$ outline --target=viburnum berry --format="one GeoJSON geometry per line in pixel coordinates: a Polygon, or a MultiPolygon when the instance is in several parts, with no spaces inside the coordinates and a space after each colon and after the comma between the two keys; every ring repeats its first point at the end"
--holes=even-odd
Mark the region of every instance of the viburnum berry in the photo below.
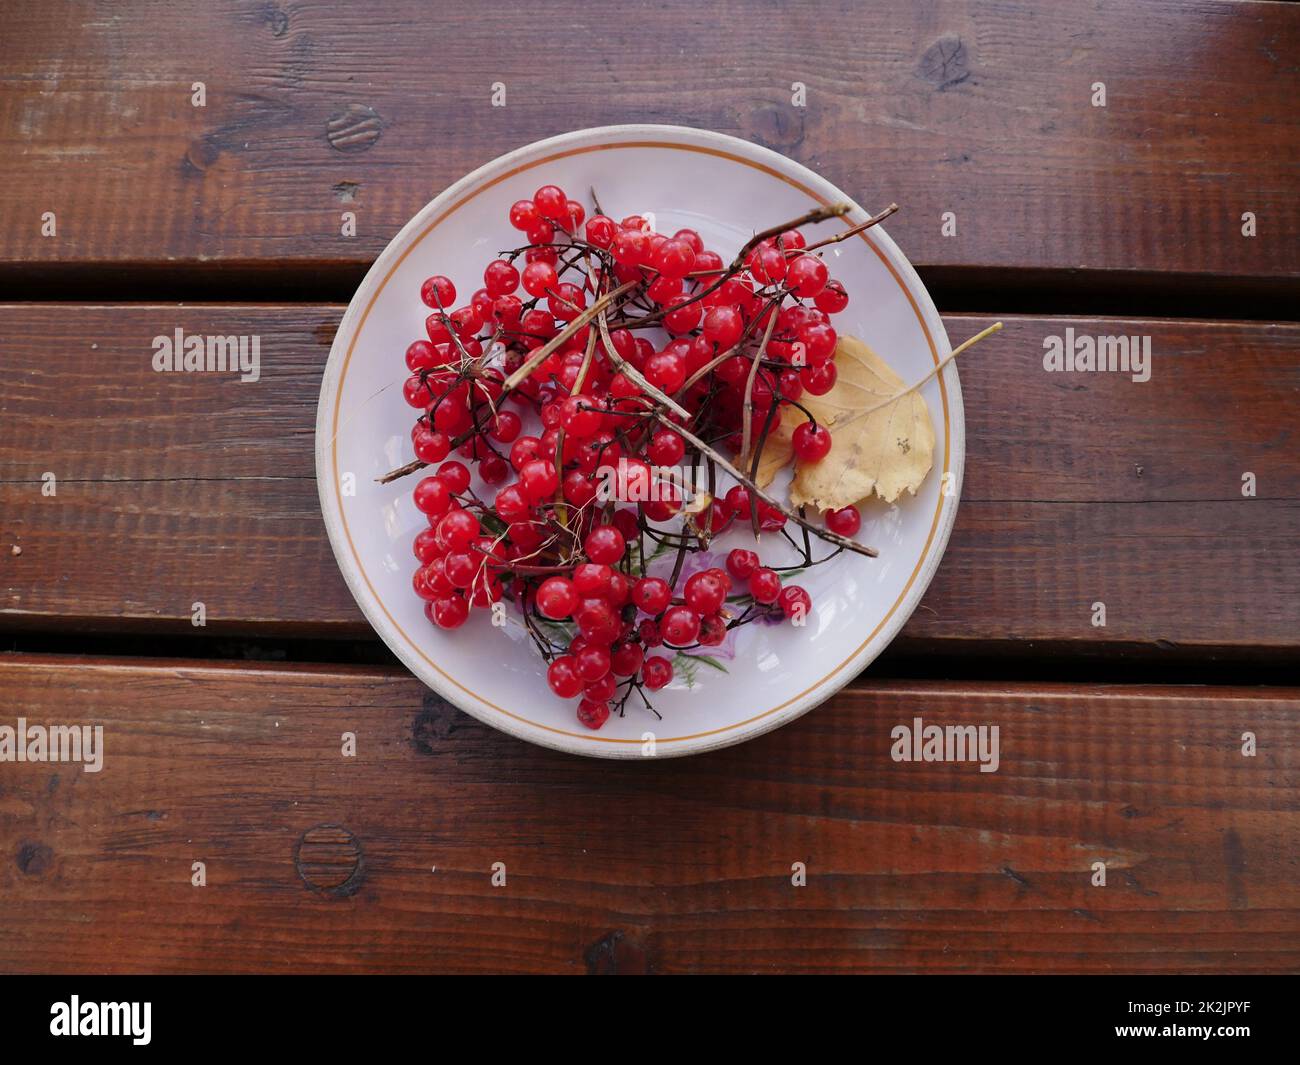
{"type": "Polygon", "coordinates": [[[686,581],[683,591],[683,596],[687,605],[698,615],[712,614],[721,609],[727,594],[727,584],[720,570],[707,570],[693,575],[686,581]]]}
{"type": "Polygon", "coordinates": [[[437,309],[445,309],[453,306],[456,298],[456,288],[449,278],[441,275],[436,275],[425,280],[421,287],[421,299],[427,306],[437,309]]]}
{"type": "Polygon", "coordinates": [[[812,607],[811,598],[806,590],[801,587],[793,585],[789,585],[782,588],[778,595],[777,600],[787,618],[800,621],[806,618],[812,607]]]}
{"type": "Polygon", "coordinates": [[[521,486],[517,483],[506,486],[499,490],[495,498],[494,508],[501,519],[508,523],[512,523],[521,521],[528,517],[531,512],[531,505],[521,486]]]}
{"type": "Polygon", "coordinates": [[[576,439],[585,439],[594,435],[599,431],[602,423],[602,416],[599,411],[591,409],[592,398],[578,393],[565,399],[561,405],[561,426],[576,439]]]}
{"type": "Polygon", "coordinates": [[[759,557],[754,551],[743,549],[732,549],[726,559],[726,568],[737,580],[747,580],[759,566],[759,557]]]}
{"type": "Polygon", "coordinates": [[[832,439],[830,432],[825,426],[807,420],[797,426],[792,435],[792,446],[795,456],[800,460],[806,462],[815,462],[825,457],[831,449],[832,439]]]}
{"type": "Polygon", "coordinates": [[[585,699],[601,704],[605,703],[615,695],[618,685],[617,677],[608,672],[597,680],[589,682],[584,689],[584,695],[585,699]]]}
{"type": "Polygon", "coordinates": [[[606,721],[611,713],[607,701],[596,701],[588,697],[580,701],[576,712],[578,720],[587,727],[594,730],[599,729],[606,721]]]}
{"type": "Polygon", "coordinates": [[[663,276],[669,278],[683,278],[693,269],[696,257],[695,252],[690,243],[672,238],[661,244],[655,252],[651,265],[663,276]]]}
{"type": "Polygon", "coordinates": [[[457,594],[450,594],[426,604],[426,614],[435,624],[444,629],[453,629],[458,627],[466,621],[469,611],[469,606],[463,597],[457,594]]]}
{"type": "Polygon", "coordinates": [[[562,492],[565,500],[574,506],[582,507],[591,502],[597,495],[597,484],[585,473],[579,469],[568,471],[564,476],[562,492]]]}
{"type": "Polygon", "coordinates": [[[513,204],[509,212],[509,220],[511,225],[518,230],[527,231],[541,220],[541,215],[533,200],[520,200],[513,204]]]}
{"type": "Polygon", "coordinates": [[[676,392],[685,383],[686,373],[685,359],[677,352],[663,351],[653,355],[646,361],[644,372],[646,379],[662,391],[669,394],[676,392]]]}
{"type": "Polygon", "coordinates": [[[611,667],[611,653],[607,647],[591,644],[587,644],[574,654],[577,669],[586,682],[590,683],[600,680],[609,674],[611,667]]]}
{"type": "Polygon", "coordinates": [[[698,635],[700,626],[700,615],[688,606],[673,606],[668,608],[660,622],[660,630],[666,644],[680,647],[694,644],[698,635]]]}
{"type": "Polygon", "coordinates": [[[535,297],[540,297],[544,295],[558,283],[558,277],[555,269],[549,262],[535,261],[526,265],[521,275],[522,285],[529,294],[535,297]]]}
{"type": "Polygon", "coordinates": [[[719,351],[724,351],[734,347],[741,337],[744,327],[743,319],[738,309],[732,305],[719,305],[713,307],[704,315],[702,325],[703,334],[713,341],[719,351]]]}
{"type": "Polygon", "coordinates": [[[848,506],[840,509],[828,511],[824,518],[827,529],[842,536],[850,537],[855,535],[859,530],[861,525],[861,514],[855,506],[848,506]]]}
{"type": "Polygon", "coordinates": [[[841,312],[847,307],[849,300],[847,293],[842,283],[837,280],[830,280],[825,286],[815,297],[814,302],[816,307],[825,313],[832,314],[841,312]]]}
{"type": "Polygon", "coordinates": [[[615,644],[610,651],[611,671],[618,676],[631,676],[639,670],[644,660],[644,652],[639,644],[628,642],[615,644]]]}
{"type": "Polygon", "coordinates": [[[422,479],[417,485],[413,494],[415,505],[422,513],[432,516],[444,514],[451,504],[452,498],[451,490],[446,481],[435,476],[429,476],[422,479]]]}
{"type": "Polygon", "coordinates": [[[607,597],[613,579],[613,571],[608,565],[595,563],[583,563],[574,568],[572,581],[576,590],[582,597],[607,597]]]}
{"type": "Polygon", "coordinates": [[[511,465],[518,471],[528,462],[541,456],[541,442],[536,436],[527,435],[516,438],[511,447],[509,457],[511,465]]]}
{"type": "Polygon", "coordinates": [[[691,331],[698,325],[701,319],[701,305],[699,301],[687,302],[691,298],[684,295],[670,300],[667,305],[667,311],[663,319],[663,324],[670,332],[679,334],[691,331]]]}
{"type": "Polygon", "coordinates": [[[623,534],[613,525],[604,525],[593,528],[584,541],[584,549],[589,559],[594,562],[612,565],[622,558],[625,548],[625,540],[623,534]]]}
{"type": "Polygon", "coordinates": [[[453,551],[464,551],[479,533],[480,527],[478,519],[468,511],[461,509],[448,511],[439,521],[436,530],[438,539],[453,551]]]}
{"type": "Polygon", "coordinates": [[[611,644],[619,637],[621,630],[620,620],[615,610],[605,600],[597,598],[588,598],[583,600],[574,615],[574,621],[582,635],[592,642],[605,645],[611,644]]]}
{"type": "Polygon", "coordinates": [[[777,600],[782,586],[779,575],[770,568],[761,567],[752,573],[749,579],[750,592],[757,603],[770,604],[777,600]]]}
{"type": "Polygon", "coordinates": [[[828,362],[821,366],[805,368],[799,372],[800,379],[805,389],[813,395],[824,395],[834,387],[837,379],[837,370],[834,362],[828,362]]]}
{"type": "Polygon", "coordinates": [[[454,494],[462,494],[469,488],[470,476],[468,468],[463,464],[454,460],[441,463],[436,472],[436,476],[447,483],[454,494]]]}
{"type": "Polygon", "coordinates": [[[517,289],[520,279],[519,273],[516,268],[507,261],[498,259],[489,263],[484,272],[484,282],[487,293],[495,298],[511,294],[517,289]]]}
{"type": "Polygon", "coordinates": [[[536,593],[536,601],[539,611],[545,616],[553,620],[560,620],[570,617],[580,604],[581,600],[571,581],[567,578],[558,575],[549,577],[543,581],[536,593]]]}
{"type": "Polygon", "coordinates": [[[549,665],[547,671],[547,682],[553,692],[561,698],[572,698],[578,696],[583,690],[584,682],[573,656],[563,655],[554,659],[549,665]]]}
{"type": "Polygon", "coordinates": [[[564,220],[569,200],[563,190],[556,185],[545,185],[538,189],[534,195],[533,201],[540,214],[545,218],[555,220],[564,220]]]}
{"type": "Polygon", "coordinates": [[[699,643],[705,646],[718,646],[724,642],[728,631],[725,619],[718,614],[712,614],[701,619],[699,634],[697,638],[699,643]]]}
{"type": "Polygon", "coordinates": [[[587,220],[585,228],[585,235],[588,242],[599,248],[608,248],[617,231],[617,225],[613,220],[598,213],[587,220]]]}
{"type": "Polygon", "coordinates": [[[430,465],[438,463],[445,459],[450,450],[450,441],[444,433],[422,428],[416,435],[414,441],[414,449],[416,457],[420,460],[430,465]]]}
{"type": "Polygon", "coordinates": [[[829,276],[825,263],[814,255],[805,254],[795,258],[788,263],[785,279],[787,285],[795,295],[801,298],[814,298],[826,287],[829,276]]]}
{"type": "Polygon", "coordinates": [[[685,453],[685,445],[680,435],[668,429],[661,429],[653,435],[646,449],[647,459],[656,466],[674,466],[681,462],[685,453]]]}
{"type": "Polygon", "coordinates": [[[549,459],[533,459],[522,466],[519,471],[519,483],[525,494],[532,503],[536,504],[554,496],[559,483],[558,476],[555,466],[549,459]]]}
{"type": "Polygon", "coordinates": [[[673,667],[669,660],[660,656],[654,656],[645,660],[641,670],[642,680],[645,687],[651,690],[658,690],[670,683],[673,677],[673,667]]]}
{"type": "Polygon", "coordinates": [[[643,577],[634,582],[632,590],[632,599],[638,608],[649,615],[657,615],[663,612],[671,600],[671,589],[667,582],[660,578],[652,577],[643,577]]]}

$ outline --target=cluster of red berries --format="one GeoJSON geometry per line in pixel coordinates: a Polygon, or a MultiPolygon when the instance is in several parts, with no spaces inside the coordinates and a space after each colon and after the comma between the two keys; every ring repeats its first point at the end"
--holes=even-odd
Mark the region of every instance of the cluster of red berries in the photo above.
{"type": "MultiPolygon", "coordinates": [[[[694,573],[678,588],[645,572],[645,538],[677,547],[680,559],[738,521],[766,531],[783,530],[788,516],[740,484],[692,509],[675,489],[630,495],[631,484],[653,480],[652,469],[702,457],[675,429],[739,450],[748,413],[752,438],[761,443],[786,405],[829,390],[836,380],[832,315],[844,309],[849,298],[796,228],[757,243],[731,268],[689,228],[661,235],[640,216],[587,218],[583,206],[551,184],[509,208],[510,224],[525,234],[527,245],[488,263],[481,287],[460,307],[452,280],[435,275],[421,285],[428,334],[406,350],[405,399],[421,412],[411,435],[418,464],[437,467],[414,488],[414,503],[430,522],[415,538],[415,588],[431,621],[448,630],[463,624],[472,607],[491,608],[505,598],[516,603],[548,663],[548,683],[561,698],[579,698],[578,719],[593,729],[603,725],[617,696],[664,687],[674,677],[671,659],[650,651],[717,646],[735,624],[761,616],[801,619],[812,607],[804,589],[787,585],[750,550],[732,550],[722,567],[694,573]],[[617,470],[614,499],[598,499],[597,471],[617,470]],[[589,304],[622,286],[624,297],[590,321],[589,304]],[[473,493],[468,462],[496,495],[489,501],[473,493]],[[558,644],[540,620],[572,626],[575,636],[558,644]],[[668,336],[659,348],[638,331],[661,328],[668,336]],[[682,518],[681,532],[671,534],[648,525],[682,518]],[[664,395],[692,414],[689,420],[665,411],[664,395]],[[541,422],[537,435],[526,434],[522,413],[541,422]]],[[[819,461],[831,448],[830,433],[810,418],[793,432],[794,453],[804,461],[819,461]]],[[[826,515],[827,528],[846,537],[857,532],[861,517],[852,507],[826,515]]]]}

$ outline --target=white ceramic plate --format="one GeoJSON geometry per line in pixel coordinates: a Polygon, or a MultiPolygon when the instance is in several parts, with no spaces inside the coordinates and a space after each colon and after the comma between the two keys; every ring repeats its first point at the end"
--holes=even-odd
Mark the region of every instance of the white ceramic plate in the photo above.
{"type": "MultiPolygon", "coordinates": [[[[452,633],[432,627],[412,589],[412,539],[427,522],[410,500],[416,477],[381,486],[375,478],[413,458],[409,436],[414,415],[401,396],[406,345],[424,335],[420,283],[434,272],[450,276],[463,302],[481,283],[481,269],[496,252],[521,241],[505,220],[509,204],[552,182],[591,209],[587,190],[594,186],[607,214],[652,213],[661,232],[689,225],[727,259],[755,231],[796,217],[816,205],[851,199],[808,169],[761,147],[726,136],[682,127],[631,125],[590,129],[543,140],[496,159],[445,190],[406,225],[374,263],[348,308],[330,352],[319,405],[315,458],[322,509],[336,558],[354,597],[380,636],[415,675],[464,711],[501,730],[542,745],[590,756],[638,759],[652,748],[657,757],[692,754],[741,742],[791,721],[833,694],[875,658],[902,627],[926,589],[944,551],[956,510],[964,456],[964,419],[956,366],[951,364],[922,388],[937,432],[935,465],[916,497],[905,496],[895,505],[865,503],[859,539],[880,549],[879,559],[845,554],[798,577],[815,604],[805,627],[751,624],[734,631],[706,662],[683,661],[671,686],[654,694],[660,721],[633,702],[594,733],[575,720],[575,701],[557,699],[547,689],[542,662],[517,623],[495,628],[482,610],[452,633]]],[[[941,320],[911,265],[879,226],[827,248],[826,261],[852,298],[835,327],[866,340],[908,382],[920,379],[951,350],[941,320]]],[[[775,533],[759,547],[765,564],[790,564],[797,554],[775,533]]],[[[819,239],[869,216],[856,203],[850,217],[807,229],[819,239]]],[[[747,529],[715,540],[717,563],[731,546],[754,546],[747,529]]],[[[907,189],[874,188],[872,208],[906,197],[907,189]]]]}

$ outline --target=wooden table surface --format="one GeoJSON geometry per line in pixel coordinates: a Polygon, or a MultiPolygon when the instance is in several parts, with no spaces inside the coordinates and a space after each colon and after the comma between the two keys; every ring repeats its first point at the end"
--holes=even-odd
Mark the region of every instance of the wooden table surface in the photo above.
{"type": "Polygon", "coordinates": [[[499,4],[142,1],[130,4],[21,0],[7,4],[0,70],[0,724],[91,722],[105,727],[106,767],[0,762],[0,968],[6,971],[1039,972],[1296,972],[1300,963],[1300,278],[1300,5],[1242,0],[770,4],[761,2],[547,5],[544,30],[499,4]],[[628,120],[685,124],[736,135],[789,154],[867,204],[901,203],[887,228],[924,277],[955,338],[1000,318],[1007,328],[963,363],[968,468],[953,540],[928,594],[888,654],[840,695],[793,724],[748,744],[692,759],[613,765],[526,746],[459,713],[401,670],[366,625],[332,561],[316,499],[312,437],[321,372],[345,303],[368,265],[410,215],[465,171],[543,135],[628,120]],[[918,715],[951,724],[1000,723],[1001,768],[892,762],[889,729],[918,715]],[[187,332],[262,336],[263,379],[152,372],[150,339],[179,325],[187,332]],[[1152,379],[1044,373],[1043,338],[1067,330],[1152,337],[1152,379]],[[341,756],[342,733],[356,733],[357,757],[341,756]]]}

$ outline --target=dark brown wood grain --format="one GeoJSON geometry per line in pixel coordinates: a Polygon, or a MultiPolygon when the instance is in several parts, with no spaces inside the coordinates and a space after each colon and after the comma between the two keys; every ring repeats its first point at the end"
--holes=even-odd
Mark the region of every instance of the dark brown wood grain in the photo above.
{"type": "MultiPolygon", "coordinates": [[[[931,590],[905,631],[905,639],[1021,649],[1027,639],[1083,648],[1295,649],[1300,641],[1300,555],[1294,550],[1300,519],[1300,460],[1293,429],[1300,406],[1300,325],[1007,317],[1005,331],[963,356],[962,380],[968,433],[967,470],[956,529],[931,590]],[[1119,374],[1049,374],[1042,369],[1043,338],[1066,330],[1152,335],[1154,368],[1144,384],[1119,374]],[[1091,625],[1093,602],[1107,603],[1106,628],[1091,625]],[[1242,496],[1242,475],[1255,474],[1257,496],[1242,496]]],[[[368,632],[338,573],[320,521],[313,467],[313,433],[320,374],[341,309],[311,304],[273,307],[109,305],[97,307],[13,305],[0,307],[0,346],[7,383],[0,428],[0,624],[9,629],[191,631],[192,603],[205,602],[210,632],[341,635],[368,632]],[[178,327],[192,333],[257,333],[262,337],[262,380],[241,384],[230,374],[160,374],[152,372],[150,338],[178,327]],[[41,476],[56,473],[58,496],[41,495],[41,476]]],[[[951,317],[951,336],[970,336],[987,318],[951,317]]]]}
{"type": "Polygon", "coordinates": [[[414,0],[375,5],[149,1],[113,6],[21,0],[6,5],[0,95],[0,272],[15,285],[38,277],[110,284],[124,275],[92,272],[98,266],[134,267],[153,286],[167,286],[181,269],[247,274],[270,286],[296,279],[354,279],[416,209],[473,167],[540,137],[611,122],[677,123],[736,135],[782,151],[838,184],[866,206],[904,205],[888,229],[921,267],[1025,268],[1274,283],[1300,274],[1296,99],[1300,91],[1300,9],[1290,4],[1247,2],[940,2],[902,5],[665,2],[597,10],[578,0],[549,5],[541,32],[507,5],[429,6],[414,0]],[[573,54],[559,66],[538,57],[539,31],[573,54]],[[357,237],[338,235],[344,209],[358,213],[357,237]],[[941,214],[957,214],[957,236],[941,236],[941,214]],[[191,86],[206,83],[207,106],[191,106],[191,86]],[[57,214],[57,237],[41,236],[46,211],[57,214]],[[1256,215],[1258,236],[1241,235],[1243,213],[1256,215]],[[806,85],[806,108],[791,104],[795,82],[806,85]],[[1091,104],[1097,82],[1106,84],[1106,107],[1091,104]],[[506,106],[490,103],[495,83],[506,87],[506,106]]]}
{"type": "Polygon", "coordinates": [[[0,657],[7,708],[1,720],[104,726],[104,768],[93,775],[72,764],[0,764],[0,968],[8,972],[493,971],[1280,972],[1300,967],[1300,691],[1293,689],[1126,688],[888,682],[852,688],[788,727],[740,747],[684,760],[616,764],[569,757],[520,743],[452,709],[405,675],[374,670],[242,666],[0,657]],[[889,731],[919,715],[927,724],[999,726],[1001,766],[982,775],[974,765],[893,762],[889,731]],[[191,887],[192,862],[206,862],[207,887],[191,887]],[[792,863],[806,863],[807,887],[791,886],[792,863]],[[341,756],[342,733],[356,733],[356,758],[341,756]],[[506,886],[490,885],[494,862],[506,863],[506,886]],[[1257,735],[1257,756],[1240,753],[1245,731],[1257,735]],[[1106,863],[1106,887],[1093,886],[1094,862],[1106,863]]]}

